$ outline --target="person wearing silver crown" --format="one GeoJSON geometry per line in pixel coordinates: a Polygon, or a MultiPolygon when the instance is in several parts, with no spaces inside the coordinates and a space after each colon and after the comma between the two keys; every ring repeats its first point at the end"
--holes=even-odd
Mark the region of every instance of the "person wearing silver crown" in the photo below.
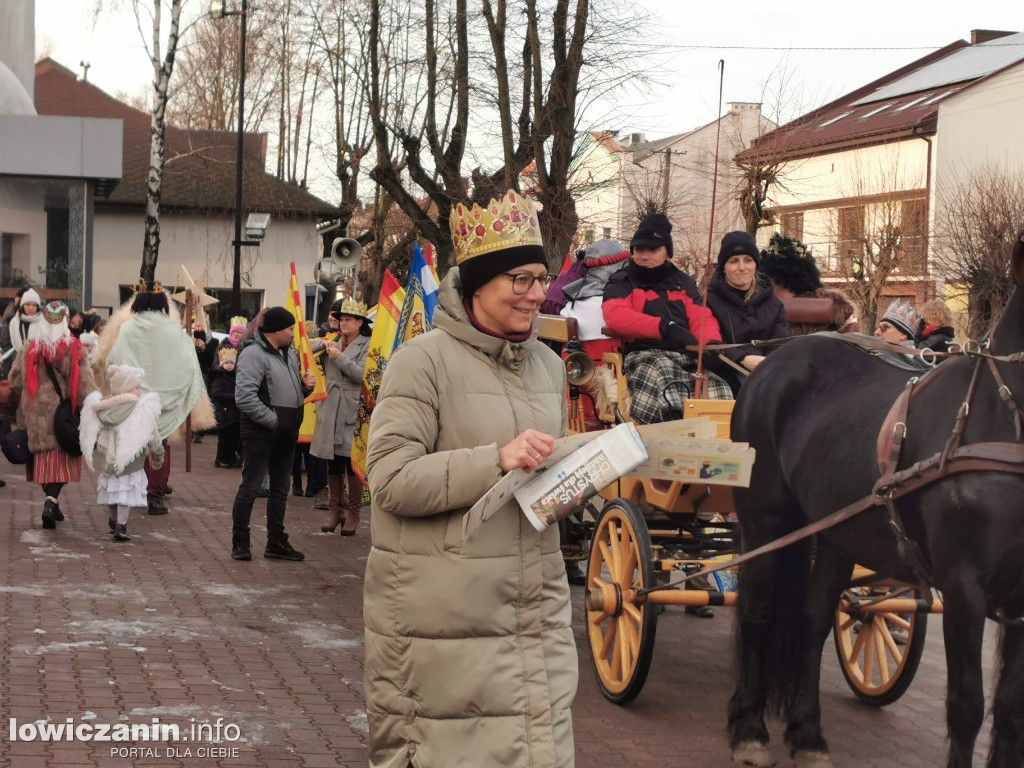
{"type": "Polygon", "coordinates": [[[27,466],[27,479],[40,485],[46,495],[41,516],[43,529],[54,529],[65,517],[59,505],[59,496],[65,484],[81,481],[82,453],[63,443],[57,433],[55,418],[62,399],[69,399],[72,410],[77,412],[89,394],[96,389],[94,375],[86,359],[86,353],[80,342],[72,335],[68,326],[68,307],[63,301],[51,301],[42,311],[42,322],[16,358],[10,377],[20,392],[15,427],[26,430],[32,457],[27,466]]]}
{"type": "Polygon", "coordinates": [[[369,344],[370,328],[366,304],[346,298],[335,312],[332,307],[331,317],[339,323],[339,333],[336,339],[317,340],[314,344],[323,350],[327,398],[316,405],[317,417],[310,452],[314,456],[328,461],[328,478],[330,519],[321,528],[322,532],[332,532],[341,524],[341,536],[355,536],[360,519],[363,485],[351,464],[351,449],[363,376],[369,344]]]}
{"type": "Polygon", "coordinates": [[[483,208],[458,202],[451,212],[450,225],[457,266],[442,279],[432,330],[400,345],[387,365],[373,415],[367,461],[371,500],[371,546],[364,583],[365,665],[364,684],[369,726],[369,763],[376,768],[455,766],[539,766],[563,768],[574,764],[571,706],[576,692],[579,665],[571,625],[571,606],[557,525],[538,533],[512,499],[470,534],[463,534],[464,514],[506,473],[519,469],[534,471],[553,450],[555,439],[565,434],[567,418],[565,371],[558,356],[535,337],[534,322],[551,281],[534,204],[512,190],[483,208]]]}
{"type": "Polygon", "coordinates": [[[874,332],[875,337],[894,344],[911,347],[915,346],[918,330],[921,324],[921,316],[910,303],[897,299],[892,301],[879,322],[874,332]]]}

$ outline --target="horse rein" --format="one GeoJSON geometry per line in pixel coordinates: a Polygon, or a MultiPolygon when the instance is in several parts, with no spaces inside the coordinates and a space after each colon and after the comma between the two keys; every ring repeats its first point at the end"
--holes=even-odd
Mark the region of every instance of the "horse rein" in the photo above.
{"type": "MultiPolygon", "coordinates": [[[[914,572],[925,592],[931,589],[932,582],[926,562],[918,544],[909,538],[895,506],[897,500],[950,476],[969,472],[990,471],[1024,476],[1024,445],[1021,441],[1024,415],[998,370],[997,362],[1024,364],[1024,351],[998,356],[987,352],[988,342],[969,341],[948,352],[912,349],[871,338],[848,338],[847,333],[832,336],[853,345],[913,355],[928,352],[932,367],[923,376],[910,378],[902,392],[897,396],[884,419],[876,445],[880,476],[871,494],[819,520],[728,561],[704,568],[662,585],[635,589],[638,596],[674,587],[744,563],[831,528],[877,506],[885,506],[900,554],[914,572]],[[965,397],[958,409],[952,431],[941,451],[902,470],[897,469],[907,432],[907,418],[912,400],[937,378],[939,372],[947,369],[935,367],[935,361],[951,357],[976,357],[976,362],[965,397]],[[981,373],[986,364],[992,374],[1000,398],[1013,417],[1016,442],[986,442],[960,446],[981,373]]],[[[990,613],[990,618],[1007,626],[1024,626],[1024,616],[1009,618],[998,608],[990,613]]],[[[730,348],[742,345],[708,345],[705,349],[730,348]]]]}

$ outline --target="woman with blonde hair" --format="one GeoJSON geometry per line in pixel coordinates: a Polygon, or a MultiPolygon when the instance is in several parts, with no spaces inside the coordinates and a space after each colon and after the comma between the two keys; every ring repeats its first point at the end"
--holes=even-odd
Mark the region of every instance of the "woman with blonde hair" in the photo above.
{"type": "Polygon", "coordinates": [[[926,348],[938,352],[946,352],[953,341],[955,335],[953,314],[942,299],[933,299],[922,306],[920,312],[922,319],[917,346],[922,349],[926,348]]]}

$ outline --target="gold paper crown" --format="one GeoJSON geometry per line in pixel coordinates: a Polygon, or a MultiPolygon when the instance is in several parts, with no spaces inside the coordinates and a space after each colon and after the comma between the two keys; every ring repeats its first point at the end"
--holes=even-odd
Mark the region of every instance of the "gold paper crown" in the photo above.
{"type": "Polygon", "coordinates": [[[136,286],[136,293],[162,293],[164,290],[161,281],[153,281],[151,288],[145,279],[145,278],[140,277],[138,284],[136,286]]]}
{"type": "Polygon", "coordinates": [[[229,360],[233,362],[237,359],[237,350],[229,346],[224,347],[220,347],[217,352],[218,356],[218,360],[222,363],[229,360]]]}
{"type": "Polygon", "coordinates": [[[230,318],[229,330],[233,328],[238,327],[244,328],[247,327],[248,323],[247,319],[243,316],[234,316],[230,318]]]}
{"type": "Polygon", "coordinates": [[[338,310],[338,314],[345,315],[350,315],[365,318],[367,314],[367,308],[366,303],[352,299],[345,299],[342,303],[341,308],[338,310]]]}
{"type": "Polygon", "coordinates": [[[466,204],[458,203],[450,216],[450,229],[457,264],[487,253],[518,246],[533,245],[544,247],[535,206],[531,200],[510,189],[500,200],[491,200],[485,209],[476,204],[469,208],[466,204]]]}

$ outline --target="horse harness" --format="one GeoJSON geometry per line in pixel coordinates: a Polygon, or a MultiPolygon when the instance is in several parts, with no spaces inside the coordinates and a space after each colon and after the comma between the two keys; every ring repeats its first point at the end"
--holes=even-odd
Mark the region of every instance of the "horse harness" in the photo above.
{"type": "MultiPolygon", "coordinates": [[[[761,555],[778,550],[844,522],[873,507],[882,506],[887,510],[899,553],[912,569],[926,594],[931,589],[932,581],[926,561],[919,545],[908,537],[895,503],[899,499],[950,476],[970,472],[988,471],[1024,475],[1024,415],[998,369],[996,362],[1024,364],[1024,351],[1005,355],[992,355],[979,342],[967,342],[954,351],[939,353],[928,350],[915,350],[926,362],[958,356],[974,357],[976,362],[965,396],[957,412],[952,431],[941,451],[902,470],[898,468],[907,433],[907,421],[911,404],[938,376],[942,368],[933,367],[921,376],[911,378],[891,406],[883,422],[876,443],[876,448],[880,477],[869,495],[817,521],[728,561],[694,572],[668,584],[636,590],[640,594],[645,594],[706,576],[717,571],[734,567],[761,555]],[[1015,442],[988,442],[960,445],[982,370],[987,366],[991,372],[1001,400],[1010,412],[1015,427],[1015,442]]],[[[876,339],[838,334],[834,337],[856,346],[904,354],[912,353],[905,347],[876,339]]],[[[989,617],[1007,626],[1024,626],[1024,616],[1008,617],[998,607],[989,617]]]]}

